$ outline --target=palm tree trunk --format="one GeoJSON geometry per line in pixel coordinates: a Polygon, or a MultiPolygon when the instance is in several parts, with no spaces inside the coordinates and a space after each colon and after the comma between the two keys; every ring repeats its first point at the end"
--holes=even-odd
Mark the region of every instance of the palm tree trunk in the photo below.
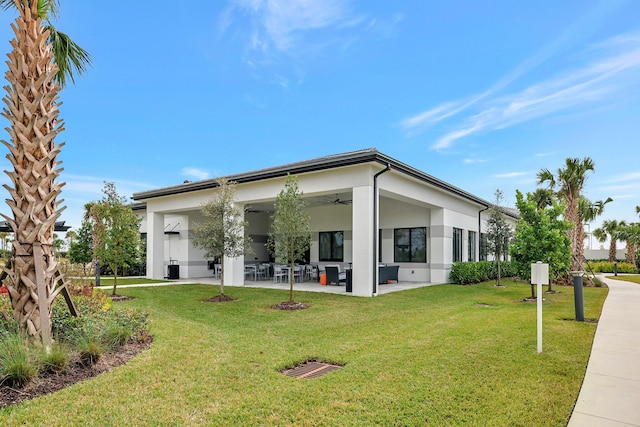
{"type": "Polygon", "coordinates": [[[53,140],[63,129],[62,121],[58,120],[58,98],[59,86],[53,80],[58,68],[53,62],[53,54],[41,21],[37,14],[37,1],[32,1],[30,7],[23,7],[21,2],[15,2],[20,14],[11,26],[16,36],[11,42],[12,50],[8,55],[6,78],[9,84],[5,87],[7,94],[3,99],[7,107],[1,114],[10,121],[9,131],[11,142],[1,141],[10,151],[8,157],[13,166],[13,171],[7,173],[14,187],[5,185],[12,199],[6,201],[13,212],[13,217],[4,216],[14,231],[14,242],[12,256],[5,270],[10,279],[7,285],[15,317],[28,333],[38,338],[48,347],[51,343],[51,307],[57,269],[57,261],[53,253],[54,225],[61,212],[56,199],[62,188],[55,181],[60,172],[57,156],[63,144],[56,145],[53,140]],[[40,255],[39,260],[34,257],[34,246],[40,255]]]}
{"type": "Polygon", "coordinates": [[[634,243],[630,242],[627,241],[626,246],[626,262],[631,264],[636,265],[636,248],[634,243]]]}
{"type": "Polygon", "coordinates": [[[582,222],[581,222],[578,209],[577,198],[575,199],[567,199],[567,206],[564,213],[565,219],[574,225],[567,231],[568,238],[569,237],[572,250],[571,267],[571,271],[583,271],[584,246],[584,232],[582,222]]]}
{"type": "Polygon", "coordinates": [[[617,259],[617,239],[613,237],[612,236],[610,240],[609,255],[609,261],[614,263],[617,259]]]}

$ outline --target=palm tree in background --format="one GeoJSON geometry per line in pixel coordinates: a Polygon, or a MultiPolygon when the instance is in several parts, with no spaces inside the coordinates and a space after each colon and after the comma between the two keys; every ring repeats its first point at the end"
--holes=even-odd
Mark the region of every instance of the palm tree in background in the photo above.
{"type": "Polygon", "coordinates": [[[626,244],[626,254],[625,261],[634,265],[636,265],[636,251],[639,244],[640,246],[640,223],[628,223],[621,226],[618,232],[618,236],[620,240],[624,240],[626,244]]]}
{"type": "Polygon", "coordinates": [[[587,172],[593,172],[595,168],[594,162],[588,156],[583,159],[575,158],[567,158],[565,162],[565,167],[558,169],[555,175],[545,167],[537,173],[538,184],[547,183],[550,190],[554,191],[556,195],[565,204],[564,219],[573,225],[566,233],[570,239],[572,251],[571,271],[583,271],[584,247],[584,233],[583,220],[581,217],[579,209],[579,202],[587,177],[587,172]]]}
{"type": "Polygon", "coordinates": [[[609,220],[604,220],[601,226],[593,231],[593,235],[597,238],[599,242],[603,243],[609,238],[610,242],[608,260],[611,262],[616,262],[617,243],[620,238],[622,240],[621,232],[627,225],[625,221],[609,220]]]}
{"type": "Polygon", "coordinates": [[[63,145],[53,141],[64,128],[59,112],[58,94],[69,78],[74,82],[74,73],[82,73],[90,63],[90,56],[66,35],[53,27],[48,18],[57,16],[58,0],[0,0],[0,8],[17,10],[18,15],[11,27],[15,34],[7,60],[5,107],[2,114],[10,123],[8,130],[11,142],[1,141],[9,150],[7,157],[12,162],[13,170],[6,172],[13,186],[4,185],[12,197],[7,202],[14,216],[4,216],[15,233],[12,255],[1,277],[9,277],[7,286],[15,318],[28,333],[41,341],[48,350],[51,344],[51,305],[56,296],[65,286],[56,286],[62,278],[53,251],[55,222],[62,213],[57,198],[64,183],[55,182],[61,171],[57,157],[63,145]]]}
{"type": "Polygon", "coordinates": [[[535,201],[536,205],[538,211],[542,210],[553,205],[554,195],[553,191],[547,188],[537,188],[531,195],[532,200],[535,201]]]}

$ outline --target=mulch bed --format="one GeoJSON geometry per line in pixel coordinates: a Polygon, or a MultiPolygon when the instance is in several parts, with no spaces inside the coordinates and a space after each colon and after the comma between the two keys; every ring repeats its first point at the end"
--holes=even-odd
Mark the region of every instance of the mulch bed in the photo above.
{"type": "Polygon", "coordinates": [[[203,300],[203,302],[225,302],[234,301],[237,299],[228,296],[226,295],[220,294],[213,297],[203,300]]]}
{"type": "Polygon", "coordinates": [[[115,294],[117,295],[109,295],[109,296],[113,302],[119,302],[124,301],[133,300],[134,298],[127,296],[121,295],[115,294]]]}
{"type": "Polygon", "coordinates": [[[310,307],[311,306],[303,303],[291,301],[285,301],[278,304],[271,306],[272,309],[285,310],[302,310],[310,307]]]}
{"type": "Polygon", "coordinates": [[[0,408],[17,404],[23,401],[33,399],[62,389],[98,375],[102,373],[111,371],[115,368],[124,364],[149,347],[153,341],[152,337],[147,337],[147,340],[131,342],[126,344],[116,351],[103,354],[96,364],[88,366],[78,362],[73,363],[69,365],[65,372],[58,374],[50,374],[45,376],[37,377],[26,386],[22,388],[14,388],[3,385],[0,385],[0,408]]]}

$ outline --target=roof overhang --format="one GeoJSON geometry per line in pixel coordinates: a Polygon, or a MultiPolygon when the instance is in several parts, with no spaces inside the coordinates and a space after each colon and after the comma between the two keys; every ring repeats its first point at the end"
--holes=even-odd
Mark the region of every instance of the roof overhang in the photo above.
{"type": "MultiPolygon", "coordinates": [[[[295,175],[318,171],[327,170],[348,166],[370,163],[376,163],[383,167],[390,166],[392,170],[399,172],[458,196],[484,207],[493,206],[489,202],[399,161],[380,152],[374,148],[327,156],[299,162],[231,175],[225,176],[227,180],[236,182],[240,184],[254,182],[269,179],[283,177],[289,174],[295,175]]],[[[137,201],[143,201],[159,197],[168,196],[209,189],[218,187],[217,179],[207,179],[142,192],[134,193],[132,198],[137,201]]],[[[137,209],[141,209],[139,203],[137,209]]]]}

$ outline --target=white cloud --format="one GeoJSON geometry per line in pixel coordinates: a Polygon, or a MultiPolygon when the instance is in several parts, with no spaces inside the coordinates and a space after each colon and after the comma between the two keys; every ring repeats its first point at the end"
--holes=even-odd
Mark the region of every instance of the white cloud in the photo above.
{"type": "Polygon", "coordinates": [[[186,167],[181,170],[181,175],[188,177],[194,178],[199,180],[203,180],[209,178],[209,172],[198,168],[192,167],[186,167]]]}
{"type": "Polygon", "coordinates": [[[470,158],[466,158],[462,161],[466,164],[483,163],[490,161],[488,159],[470,158]]]}
{"type": "Polygon", "coordinates": [[[608,182],[613,183],[631,181],[636,180],[640,180],[640,172],[631,172],[633,173],[629,173],[622,175],[620,175],[608,181],[608,182]]]}
{"type": "Polygon", "coordinates": [[[401,128],[410,136],[429,126],[472,109],[471,113],[448,128],[452,129],[436,140],[432,148],[438,150],[448,148],[459,139],[484,132],[501,129],[563,111],[579,108],[592,108],[596,105],[617,101],[617,95],[622,94],[625,89],[638,83],[638,69],[640,69],[640,35],[636,34],[619,35],[590,49],[591,61],[581,66],[557,74],[517,92],[502,96],[494,96],[495,91],[514,79],[508,77],[487,91],[465,102],[457,101],[444,103],[431,109],[400,121],[401,128]]]}
{"type": "Polygon", "coordinates": [[[530,172],[508,172],[510,173],[496,174],[492,176],[495,178],[513,178],[527,175],[530,172]]]}
{"type": "Polygon", "coordinates": [[[218,24],[219,32],[223,33],[230,28],[239,13],[248,16],[251,22],[250,39],[250,47],[255,50],[266,52],[271,50],[288,51],[295,47],[305,32],[341,26],[357,25],[362,21],[351,16],[349,5],[346,0],[234,0],[228,8],[221,14],[218,24]]]}

